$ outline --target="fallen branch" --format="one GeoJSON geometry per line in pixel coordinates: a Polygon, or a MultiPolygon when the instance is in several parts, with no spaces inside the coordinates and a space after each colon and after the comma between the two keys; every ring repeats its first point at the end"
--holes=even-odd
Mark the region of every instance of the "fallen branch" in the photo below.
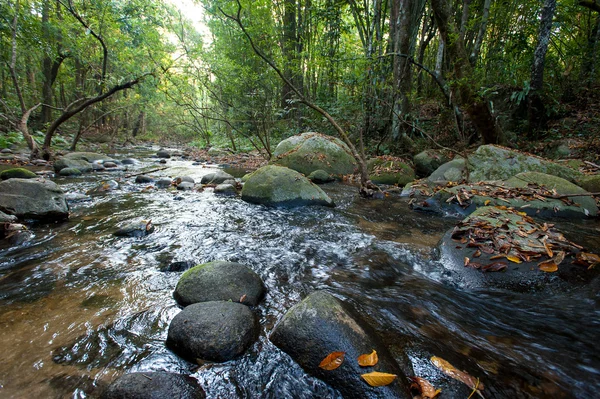
{"type": "Polygon", "coordinates": [[[158,171],[164,170],[169,168],[169,166],[165,166],[167,167],[163,167],[152,169],[147,171],[131,174],[125,175],[125,178],[136,177],[134,176],[142,175],[155,172],[158,171]]]}
{"type": "Polygon", "coordinates": [[[593,167],[600,169],[600,165],[598,165],[594,163],[588,161],[584,161],[584,163],[593,167]]]}

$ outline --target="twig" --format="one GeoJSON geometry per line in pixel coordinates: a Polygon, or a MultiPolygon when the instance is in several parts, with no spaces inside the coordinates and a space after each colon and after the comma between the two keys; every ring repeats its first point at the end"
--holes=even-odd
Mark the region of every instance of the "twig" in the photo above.
{"type": "Polygon", "coordinates": [[[169,166],[165,166],[167,167],[164,167],[153,169],[147,171],[131,174],[125,175],[125,178],[128,178],[140,175],[142,175],[155,172],[158,171],[164,170],[169,168],[169,166]]]}
{"type": "Polygon", "coordinates": [[[598,165],[594,163],[588,161],[584,161],[584,163],[594,167],[600,169],[600,165],[598,165]]]}

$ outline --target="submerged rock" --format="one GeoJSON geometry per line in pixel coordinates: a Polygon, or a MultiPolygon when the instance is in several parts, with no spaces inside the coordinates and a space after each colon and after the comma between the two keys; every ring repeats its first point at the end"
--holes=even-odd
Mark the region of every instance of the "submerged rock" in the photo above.
{"type": "Polygon", "coordinates": [[[12,178],[17,178],[28,179],[35,178],[38,176],[33,172],[23,168],[11,168],[13,169],[8,169],[1,172],[0,175],[0,179],[2,180],[6,180],[12,178]]]}
{"type": "Polygon", "coordinates": [[[266,289],[261,279],[254,271],[239,263],[220,261],[215,261],[196,266],[187,271],[181,276],[174,293],[174,298],[180,305],[185,306],[198,302],[217,301],[225,301],[240,302],[247,305],[256,306],[264,296],[266,289]]]}
{"type": "Polygon", "coordinates": [[[40,181],[31,179],[21,179],[15,178],[0,182],[0,211],[13,215],[21,219],[32,219],[48,221],[53,220],[63,220],[68,218],[69,210],[63,191],[52,181],[44,180],[40,181]]]}
{"type": "Polygon", "coordinates": [[[258,337],[259,324],[257,318],[248,307],[241,304],[232,302],[215,301],[213,302],[205,302],[189,305],[176,315],[170,324],[166,343],[169,348],[185,359],[196,363],[198,359],[220,362],[231,360],[243,354],[258,337]]]}
{"type": "Polygon", "coordinates": [[[324,381],[337,390],[346,398],[411,398],[406,385],[407,380],[400,368],[385,346],[371,329],[343,303],[325,291],[318,291],[311,294],[301,302],[291,308],[279,322],[269,338],[275,345],[292,357],[307,373],[324,381]],[[359,375],[372,371],[379,371],[398,375],[397,379],[388,386],[378,387],[370,387],[359,375]],[[345,352],[345,359],[341,366],[333,370],[324,370],[319,367],[320,362],[330,353],[336,351],[345,352]],[[377,351],[379,362],[373,367],[360,367],[356,360],[361,354],[370,354],[373,350],[377,351]]]}
{"type": "Polygon", "coordinates": [[[337,138],[314,132],[310,132],[294,136],[280,142],[273,153],[273,157],[270,163],[287,167],[308,176],[314,171],[320,169],[331,175],[340,176],[354,173],[357,166],[356,162],[350,150],[347,145],[337,138]]]}
{"type": "Polygon", "coordinates": [[[272,165],[268,165],[259,169],[248,176],[242,190],[242,199],[247,202],[268,205],[298,206],[309,205],[319,205],[334,206],[334,204],[327,194],[301,174],[291,169],[279,166],[272,165]]]}
{"type": "Polygon", "coordinates": [[[149,221],[142,220],[142,221],[134,223],[129,224],[123,227],[118,229],[114,234],[115,236],[128,237],[143,237],[152,233],[155,229],[154,225],[149,221]]]}
{"type": "Polygon", "coordinates": [[[100,397],[102,399],[203,399],[207,396],[202,388],[194,378],[185,375],[165,372],[136,372],[123,375],[112,382],[108,388],[104,391],[100,397]]]}

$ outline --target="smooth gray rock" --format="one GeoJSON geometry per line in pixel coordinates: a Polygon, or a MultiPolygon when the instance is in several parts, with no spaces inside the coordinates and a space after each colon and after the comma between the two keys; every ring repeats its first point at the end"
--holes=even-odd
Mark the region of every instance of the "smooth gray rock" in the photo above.
{"type": "Polygon", "coordinates": [[[161,178],[155,182],[155,186],[159,188],[169,188],[172,184],[172,180],[169,178],[161,178]]]}
{"type": "Polygon", "coordinates": [[[202,388],[194,378],[185,375],[165,372],[136,372],[123,375],[112,382],[99,398],[104,399],[203,399],[207,396],[202,388]]]}
{"type": "Polygon", "coordinates": [[[323,170],[319,169],[314,171],[308,176],[309,181],[310,180],[316,184],[323,184],[335,181],[335,178],[323,170]]]}
{"type": "Polygon", "coordinates": [[[137,222],[128,224],[123,227],[119,228],[114,234],[115,236],[128,237],[143,237],[154,232],[155,228],[150,221],[145,221],[144,220],[137,222]]]}
{"type": "Polygon", "coordinates": [[[415,172],[418,177],[426,177],[430,175],[440,166],[450,160],[440,151],[429,149],[421,152],[417,154],[413,157],[413,162],[415,166],[415,172]]]}
{"type": "Polygon", "coordinates": [[[92,163],[82,159],[72,159],[64,157],[57,159],[54,163],[54,169],[56,173],[60,173],[61,169],[71,168],[75,168],[79,170],[83,173],[87,173],[92,171],[93,169],[92,163]]]}
{"type": "Polygon", "coordinates": [[[140,162],[135,159],[131,158],[126,158],[120,161],[124,165],[134,165],[140,162]]]}
{"type": "Polygon", "coordinates": [[[60,170],[59,175],[64,177],[68,177],[79,176],[82,174],[82,171],[76,168],[68,167],[69,168],[64,168],[60,170]]]}
{"type": "Polygon", "coordinates": [[[106,168],[116,168],[118,166],[115,162],[111,161],[107,161],[103,163],[103,166],[106,168]]]}
{"type": "Polygon", "coordinates": [[[190,191],[194,189],[194,183],[187,182],[183,182],[177,185],[177,190],[184,191],[190,191]]]}
{"type": "Polygon", "coordinates": [[[237,191],[234,185],[226,183],[223,183],[218,185],[214,188],[214,192],[218,194],[225,194],[232,195],[237,194],[237,191]]]}
{"type": "Polygon", "coordinates": [[[196,363],[198,359],[220,362],[231,360],[243,354],[258,337],[259,325],[256,315],[246,306],[239,303],[218,301],[214,302],[205,302],[189,305],[174,317],[169,327],[166,343],[169,348],[185,359],[196,363]]]}
{"type": "Polygon", "coordinates": [[[289,355],[309,374],[324,381],[342,394],[344,398],[412,398],[408,391],[406,378],[388,350],[373,331],[343,303],[325,291],[316,291],[290,309],[278,323],[270,336],[270,340],[278,347],[289,355]],[[382,387],[371,387],[361,379],[360,375],[372,371],[387,372],[398,376],[392,384],[382,387]],[[336,351],[345,352],[345,361],[335,370],[324,370],[318,367],[321,361],[330,353],[336,351]],[[370,353],[375,349],[380,360],[375,367],[360,367],[356,360],[361,355],[370,353]]]}
{"type": "Polygon", "coordinates": [[[164,150],[159,150],[156,155],[157,155],[158,158],[162,158],[164,159],[171,158],[171,154],[168,151],[164,150]]]}
{"type": "Polygon", "coordinates": [[[253,271],[244,265],[238,263],[221,261],[214,261],[193,267],[182,275],[175,289],[174,298],[181,306],[187,306],[194,303],[212,301],[228,301],[239,302],[243,298],[242,303],[252,306],[256,306],[264,296],[266,289],[260,277],[253,271]]]}
{"type": "Polygon", "coordinates": [[[0,182],[0,211],[17,216],[20,219],[53,220],[63,220],[68,218],[69,210],[68,205],[63,192],[54,182],[47,180],[38,181],[37,179],[11,179],[0,182]]]}
{"type": "Polygon", "coordinates": [[[231,175],[221,170],[212,173],[210,173],[202,177],[201,182],[201,184],[220,184],[229,179],[233,179],[235,178],[231,175]]]}
{"type": "Polygon", "coordinates": [[[141,184],[145,184],[152,183],[156,180],[152,177],[147,175],[138,175],[137,177],[136,175],[135,183],[141,184]]]}
{"type": "Polygon", "coordinates": [[[0,212],[0,223],[13,223],[17,221],[18,220],[16,216],[7,214],[1,211],[0,212]]]}

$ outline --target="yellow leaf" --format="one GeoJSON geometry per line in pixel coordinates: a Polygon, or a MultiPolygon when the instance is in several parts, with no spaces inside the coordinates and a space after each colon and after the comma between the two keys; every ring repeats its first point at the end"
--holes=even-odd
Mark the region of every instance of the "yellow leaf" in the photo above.
{"type": "Polygon", "coordinates": [[[539,263],[538,266],[541,271],[548,272],[555,272],[559,269],[557,265],[554,261],[550,259],[539,263]]]}
{"type": "Polygon", "coordinates": [[[375,387],[388,385],[396,379],[397,375],[393,374],[385,373],[375,371],[368,373],[360,375],[369,385],[375,387]]]}
{"type": "Polygon", "coordinates": [[[468,386],[472,389],[479,390],[483,390],[484,388],[483,384],[477,379],[465,372],[457,369],[444,359],[434,356],[431,358],[431,362],[438,368],[447,375],[457,380],[462,382],[468,386]]]}
{"type": "Polygon", "coordinates": [[[441,391],[441,389],[435,389],[431,383],[427,380],[423,378],[417,377],[408,377],[412,382],[411,387],[411,391],[414,387],[420,394],[422,399],[432,399],[436,397],[441,391]]]}
{"type": "Polygon", "coordinates": [[[324,358],[319,365],[319,367],[325,370],[332,370],[336,369],[344,362],[345,352],[337,351],[339,352],[333,352],[324,358]]]}
{"type": "Polygon", "coordinates": [[[374,349],[371,354],[363,354],[358,357],[358,364],[363,367],[373,366],[377,364],[378,362],[378,357],[377,353],[374,349]]]}
{"type": "Polygon", "coordinates": [[[488,204],[492,201],[488,199],[489,200],[485,200],[484,203],[485,206],[490,205],[488,204]]]}
{"type": "Polygon", "coordinates": [[[512,255],[509,255],[505,258],[514,263],[522,263],[522,260],[516,256],[512,255]]]}

